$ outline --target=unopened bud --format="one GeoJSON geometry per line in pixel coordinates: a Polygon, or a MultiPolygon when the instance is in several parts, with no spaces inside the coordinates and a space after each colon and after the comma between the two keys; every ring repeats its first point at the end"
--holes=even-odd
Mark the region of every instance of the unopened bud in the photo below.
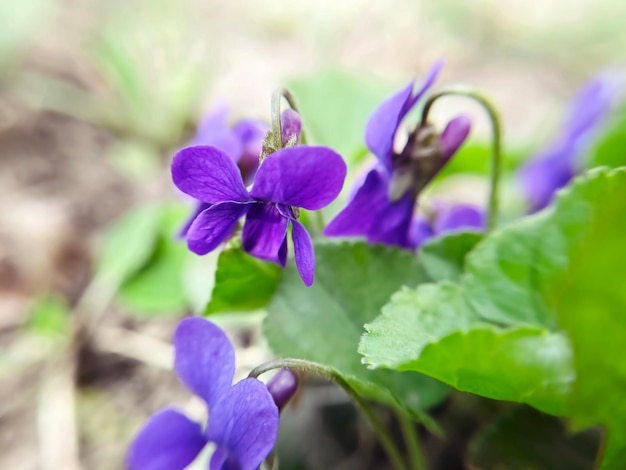
{"type": "Polygon", "coordinates": [[[297,143],[300,135],[302,123],[299,114],[291,109],[285,109],[281,115],[281,137],[283,146],[295,146],[297,143]]]}
{"type": "Polygon", "coordinates": [[[282,369],[268,382],[267,387],[276,405],[280,412],[293,396],[297,390],[298,384],[298,378],[295,372],[289,369],[282,369]]]}

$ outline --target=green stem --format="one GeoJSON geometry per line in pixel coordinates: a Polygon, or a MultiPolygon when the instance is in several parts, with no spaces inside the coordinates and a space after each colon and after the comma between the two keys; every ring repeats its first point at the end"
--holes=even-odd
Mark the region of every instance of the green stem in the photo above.
{"type": "Polygon", "coordinates": [[[422,124],[426,124],[429,111],[436,100],[444,96],[453,95],[469,97],[480,104],[485,110],[489,116],[491,122],[493,139],[491,167],[490,174],[490,190],[488,204],[488,210],[487,229],[491,230],[495,227],[497,220],[499,204],[499,182],[500,178],[502,157],[501,152],[501,147],[502,133],[499,115],[491,101],[479,92],[466,87],[457,87],[440,91],[430,96],[426,102],[422,114],[422,124]]]}
{"type": "Polygon", "coordinates": [[[409,456],[411,467],[416,470],[427,470],[427,465],[426,461],[413,420],[400,411],[397,411],[396,413],[406,445],[409,456]]]}
{"type": "MultiPolygon", "coordinates": [[[[284,90],[279,88],[275,90],[272,94],[271,101],[271,123],[272,131],[276,139],[280,141],[282,133],[281,110],[281,100],[283,96],[284,90]]],[[[282,147],[282,140],[281,145],[282,147]]]]}
{"type": "Polygon", "coordinates": [[[379,439],[381,444],[387,453],[396,470],[405,470],[406,466],[401,453],[387,432],[383,424],[376,415],[369,403],[361,396],[335,371],[325,366],[309,361],[304,360],[287,358],[288,359],[278,359],[264,363],[256,367],[249,373],[249,377],[256,378],[265,372],[275,369],[288,368],[311,373],[332,381],[341,387],[354,401],[359,409],[366,417],[379,439]]]}

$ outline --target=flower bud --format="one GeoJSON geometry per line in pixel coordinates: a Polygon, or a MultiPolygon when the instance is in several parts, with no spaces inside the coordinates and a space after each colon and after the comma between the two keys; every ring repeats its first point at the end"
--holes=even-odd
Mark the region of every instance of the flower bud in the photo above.
{"type": "Polygon", "coordinates": [[[449,160],[456,152],[466,139],[471,129],[471,123],[470,118],[466,115],[460,115],[450,121],[440,136],[440,143],[444,160],[449,160]]]}
{"type": "Polygon", "coordinates": [[[281,130],[282,146],[293,146],[298,142],[302,126],[299,114],[291,109],[285,109],[281,115],[281,130]]]}
{"type": "Polygon", "coordinates": [[[296,373],[289,369],[282,369],[268,382],[267,387],[276,405],[280,412],[293,396],[297,390],[298,384],[298,377],[296,373]]]}

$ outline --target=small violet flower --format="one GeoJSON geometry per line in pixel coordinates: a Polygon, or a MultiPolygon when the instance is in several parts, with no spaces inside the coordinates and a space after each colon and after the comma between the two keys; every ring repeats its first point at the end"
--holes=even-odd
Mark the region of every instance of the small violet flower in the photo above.
{"type": "Polygon", "coordinates": [[[418,247],[427,241],[432,238],[459,231],[473,231],[480,232],[485,230],[486,226],[486,219],[484,211],[480,208],[476,206],[468,204],[437,204],[434,212],[431,217],[418,216],[413,219],[412,228],[412,237],[418,247]]]}
{"type": "Polygon", "coordinates": [[[190,250],[201,255],[212,251],[232,234],[239,219],[246,216],[242,234],[242,248],[252,256],[285,266],[287,257],[287,230],[291,222],[296,265],[305,285],[311,286],[314,276],[314,255],[312,242],[306,228],[297,220],[298,208],[317,210],[323,208],[335,199],[342,188],[346,173],[346,166],[339,154],[326,147],[300,146],[281,149],[267,156],[259,167],[251,190],[246,189],[238,169],[228,155],[218,148],[211,146],[196,146],[183,149],[174,156],[171,170],[174,183],[183,192],[210,206],[201,212],[193,221],[187,233],[187,242],[190,250]]]}
{"type": "Polygon", "coordinates": [[[582,158],[597,136],[599,131],[605,123],[620,94],[620,79],[614,75],[607,74],[596,76],[583,87],[571,102],[568,113],[560,133],[554,141],[543,151],[529,160],[520,170],[519,179],[522,190],[530,207],[530,212],[535,212],[544,208],[551,202],[557,190],[567,185],[572,178],[581,171],[584,164],[582,158]]]}
{"type": "Polygon", "coordinates": [[[371,116],[366,126],[365,139],[368,148],[377,157],[378,165],[367,174],[365,180],[347,206],[327,226],[324,233],[329,236],[365,236],[370,243],[382,243],[412,250],[416,248],[418,241],[412,228],[417,196],[451,158],[465,140],[470,130],[469,118],[465,114],[452,119],[439,136],[430,124],[419,125],[409,136],[404,149],[400,152],[394,151],[394,143],[402,120],[416,105],[435,80],[442,66],[438,62],[431,70],[420,88],[414,93],[414,81],[382,103],[371,116]]]}
{"type": "Polygon", "coordinates": [[[212,443],[216,446],[210,462],[210,470],[256,470],[276,443],[279,421],[278,408],[266,386],[257,379],[247,378],[231,386],[235,370],[234,349],[224,332],[214,324],[202,318],[187,318],[180,323],[174,335],[175,362],[174,366],[177,374],[186,387],[206,403],[211,414],[205,429],[175,409],[169,408],[156,413],[136,436],[127,454],[127,465],[132,470],[182,470],[194,461],[208,443],[212,443]]]}

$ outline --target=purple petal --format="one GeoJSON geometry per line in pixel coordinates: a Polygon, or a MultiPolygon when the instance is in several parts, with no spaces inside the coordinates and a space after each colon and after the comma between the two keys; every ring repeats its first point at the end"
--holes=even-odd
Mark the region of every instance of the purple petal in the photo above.
{"type": "Polygon", "coordinates": [[[440,140],[443,152],[443,158],[446,160],[450,159],[457,151],[466,139],[469,134],[471,127],[471,121],[468,115],[460,115],[449,122],[440,137],[440,140]]]}
{"type": "Polygon", "coordinates": [[[622,78],[616,75],[609,73],[604,73],[596,76],[591,79],[585,85],[576,95],[569,106],[568,115],[564,128],[571,136],[584,136],[595,131],[617,103],[624,90],[624,84],[622,78]]]}
{"type": "Polygon", "coordinates": [[[225,333],[216,325],[202,318],[195,317],[182,320],[179,324],[174,335],[175,361],[175,369],[182,382],[196,395],[204,399],[210,410],[211,417],[216,403],[230,391],[235,369],[235,359],[233,347],[225,333]]]}
{"type": "Polygon", "coordinates": [[[443,62],[437,62],[431,69],[425,78],[420,89],[413,95],[414,81],[410,82],[407,86],[387,99],[376,109],[367,122],[365,134],[365,141],[367,146],[389,173],[392,169],[391,160],[395,136],[402,120],[419,100],[436,79],[443,65],[443,62]]]}
{"type": "Polygon", "coordinates": [[[434,225],[435,233],[439,235],[450,232],[464,230],[483,231],[485,228],[485,215],[483,210],[475,206],[462,204],[457,205],[453,205],[443,210],[438,213],[434,225]]]}
{"type": "Polygon", "coordinates": [[[187,240],[188,248],[193,252],[200,255],[207,254],[216,248],[224,241],[232,235],[238,221],[249,209],[251,204],[228,202],[225,202],[213,205],[203,211],[194,219],[187,233],[187,240]]]}
{"type": "Polygon", "coordinates": [[[240,140],[243,147],[242,156],[238,163],[240,169],[246,184],[251,184],[258,168],[260,155],[262,148],[262,143],[269,129],[266,124],[258,120],[249,119],[239,121],[235,126],[234,131],[240,140]]]}
{"type": "Polygon", "coordinates": [[[251,195],[262,200],[313,210],[320,209],[334,200],[341,191],[347,170],[344,162],[340,155],[327,147],[303,146],[279,150],[267,157],[261,165],[257,173],[251,195]]]}
{"type": "Polygon", "coordinates": [[[198,127],[198,131],[190,143],[190,146],[197,146],[201,145],[217,147],[228,155],[233,161],[237,162],[241,156],[242,150],[242,144],[236,133],[229,127],[227,122],[229,110],[227,106],[223,105],[217,107],[202,120],[198,127]]]}
{"type": "Polygon", "coordinates": [[[234,385],[221,401],[216,404],[211,412],[207,434],[208,440],[217,444],[219,448],[223,447],[235,458],[239,465],[241,470],[256,470],[272,449],[276,441],[279,423],[278,410],[269,392],[264,384],[256,379],[247,378],[234,385]]]}
{"type": "Polygon", "coordinates": [[[173,409],[165,409],[152,416],[136,437],[131,445],[127,458],[127,465],[130,470],[182,470],[195,460],[206,444],[207,440],[203,433],[200,425],[190,420],[181,413],[173,409]]]}
{"type": "Polygon", "coordinates": [[[392,172],[391,156],[393,152],[393,146],[395,134],[404,115],[402,112],[407,102],[409,102],[415,81],[411,81],[408,85],[392,96],[384,101],[374,112],[369,119],[366,125],[365,138],[366,145],[388,172],[392,172]]]}
{"type": "Polygon", "coordinates": [[[183,226],[180,230],[178,236],[181,238],[185,238],[193,222],[201,212],[211,207],[211,204],[199,202],[197,202],[196,207],[183,226]]]}
{"type": "Polygon", "coordinates": [[[375,222],[371,227],[368,233],[368,241],[371,243],[380,243],[412,250],[416,248],[415,241],[411,239],[411,227],[415,205],[415,200],[413,195],[409,193],[398,201],[393,203],[389,202],[385,209],[379,212],[376,216],[375,222]]]}
{"type": "Polygon", "coordinates": [[[282,369],[268,382],[267,387],[279,411],[283,409],[296,392],[298,387],[298,377],[296,373],[289,369],[282,369]]]}
{"type": "Polygon", "coordinates": [[[243,228],[242,239],[243,248],[246,252],[255,257],[280,264],[284,266],[283,259],[286,263],[286,245],[284,255],[280,251],[286,239],[288,224],[288,219],[283,216],[277,209],[275,204],[262,203],[252,204],[249,211],[243,228]]]}
{"type": "Polygon", "coordinates": [[[228,155],[215,147],[202,146],[182,148],[174,157],[171,168],[173,181],[180,190],[200,201],[212,204],[228,201],[249,201],[250,198],[242,180],[239,169],[228,155]]]}
{"type": "Polygon", "coordinates": [[[287,109],[281,113],[281,136],[283,145],[286,145],[293,136],[296,136],[296,143],[299,138],[301,130],[301,119],[298,113],[291,109],[287,109]]]}
{"type": "Polygon", "coordinates": [[[294,253],[296,265],[299,273],[304,283],[307,287],[311,286],[314,280],[315,262],[313,245],[310,237],[306,229],[301,223],[294,219],[292,219],[292,239],[294,246],[294,253]]]}
{"type": "Polygon", "coordinates": [[[518,176],[523,191],[531,207],[531,213],[540,210],[547,206],[552,200],[557,190],[567,185],[572,178],[577,174],[577,168],[571,160],[572,151],[568,146],[561,149],[553,149],[554,153],[541,155],[528,161],[524,166],[520,168],[518,176]]]}
{"type": "Polygon", "coordinates": [[[414,246],[419,247],[435,235],[434,230],[429,221],[425,217],[417,216],[412,222],[410,232],[410,238],[411,242],[414,246]]]}
{"type": "Polygon", "coordinates": [[[329,224],[324,231],[325,236],[365,236],[369,231],[371,226],[375,223],[376,217],[389,203],[387,194],[388,188],[388,183],[383,170],[375,169],[368,173],[364,183],[357,191],[353,198],[349,203],[329,224]]]}

